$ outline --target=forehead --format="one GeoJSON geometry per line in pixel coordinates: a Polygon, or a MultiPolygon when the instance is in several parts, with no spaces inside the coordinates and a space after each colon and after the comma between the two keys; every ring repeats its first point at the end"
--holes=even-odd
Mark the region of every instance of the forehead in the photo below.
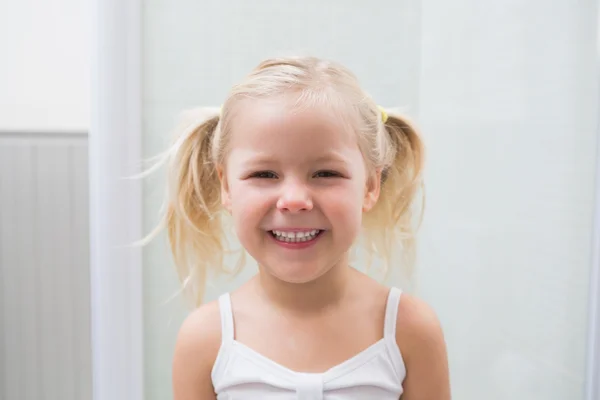
{"type": "Polygon", "coordinates": [[[290,103],[284,99],[272,99],[270,100],[255,100],[242,102],[236,111],[234,120],[231,126],[231,135],[229,143],[230,156],[234,154],[248,156],[254,153],[259,153],[263,156],[278,157],[285,157],[290,161],[300,158],[305,159],[312,156],[318,158],[327,153],[336,153],[347,157],[358,150],[357,138],[348,120],[344,120],[339,114],[325,107],[292,107],[290,103]]]}

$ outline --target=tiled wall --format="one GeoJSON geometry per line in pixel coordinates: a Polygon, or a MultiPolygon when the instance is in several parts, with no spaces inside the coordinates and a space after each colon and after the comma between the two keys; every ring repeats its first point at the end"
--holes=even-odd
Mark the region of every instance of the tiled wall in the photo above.
{"type": "Polygon", "coordinates": [[[0,138],[0,400],[91,400],[90,284],[89,280],[88,165],[87,134],[19,133],[2,132],[0,138]]]}

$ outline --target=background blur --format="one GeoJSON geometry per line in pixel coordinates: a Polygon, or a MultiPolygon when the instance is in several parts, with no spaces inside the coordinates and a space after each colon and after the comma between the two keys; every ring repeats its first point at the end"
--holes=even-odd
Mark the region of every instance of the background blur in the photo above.
{"type": "MultiPolygon", "coordinates": [[[[189,107],[221,104],[229,88],[265,57],[307,53],[339,61],[353,70],[369,93],[384,107],[401,107],[420,124],[428,149],[426,176],[427,203],[414,290],[436,308],[445,331],[449,351],[453,398],[463,400],[496,399],[583,400],[587,355],[591,351],[587,345],[598,118],[598,8],[596,0],[508,1],[381,0],[376,4],[332,0],[299,2],[166,0],[124,1],[25,0],[0,3],[0,286],[0,400],[62,400],[135,398],[99,395],[123,386],[108,371],[132,374],[142,386],[135,400],[171,399],[170,369],[175,335],[187,311],[177,293],[178,285],[164,235],[141,252],[139,276],[114,266],[102,238],[117,237],[121,245],[152,229],[157,220],[164,187],[162,170],[144,181],[136,198],[110,187],[113,179],[139,160],[163,152],[178,113],[189,107]],[[117,217],[131,212],[138,213],[139,230],[121,240],[128,222],[117,217]],[[122,101],[118,95],[131,89],[140,95],[122,101]],[[120,101],[137,102],[139,108],[121,107],[120,101]],[[141,351],[131,351],[124,343],[139,345],[141,351]],[[101,325],[113,318],[123,325],[101,325]]],[[[208,290],[207,301],[235,287],[255,271],[252,264],[235,281],[215,281],[208,290]]],[[[388,284],[403,285],[396,276],[388,284]]]]}

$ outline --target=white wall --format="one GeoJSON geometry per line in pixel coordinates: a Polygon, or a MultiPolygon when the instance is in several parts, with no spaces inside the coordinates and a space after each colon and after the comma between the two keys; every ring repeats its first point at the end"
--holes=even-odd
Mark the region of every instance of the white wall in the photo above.
{"type": "Polygon", "coordinates": [[[428,208],[422,238],[421,265],[421,294],[435,304],[444,322],[449,344],[454,392],[456,399],[582,399],[586,349],[587,309],[598,114],[597,91],[597,14],[595,1],[510,1],[494,2],[429,0],[423,3],[420,116],[429,143],[428,172],[428,208]]]}
{"type": "Polygon", "coordinates": [[[20,0],[0,2],[0,131],[87,131],[89,127],[89,50],[90,2],[85,0],[20,0]]]}
{"type": "MultiPolygon", "coordinates": [[[[402,105],[421,122],[428,147],[428,206],[421,241],[419,268],[419,293],[437,309],[447,335],[454,397],[458,399],[583,399],[588,276],[591,237],[597,114],[596,81],[596,1],[582,0],[481,2],[474,0],[381,1],[376,7],[364,3],[307,1],[300,3],[266,1],[168,2],[155,0],[144,3],[144,154],[151,157],[163,149],[176,112],[193,105],[219,105],[229,86],[264,57],[297,51],[333,58],[350,66],[381,105],[402,105]]],[[[166,245],[158,241],[145,250],[145,318],[146,394],[148,399],[170,398],[170,363],[175,335],[184,314],[180,301],[166,302],[178,288],[166,245]]],[[[147,182],[144,199],[145,231],[153,226],[163,193],[160,175],[147,182]]],[[[209,298],[230,289],[252,272],[251,267],[242,278],[230,283],[217,282],[209,291],[209,298]]]]}

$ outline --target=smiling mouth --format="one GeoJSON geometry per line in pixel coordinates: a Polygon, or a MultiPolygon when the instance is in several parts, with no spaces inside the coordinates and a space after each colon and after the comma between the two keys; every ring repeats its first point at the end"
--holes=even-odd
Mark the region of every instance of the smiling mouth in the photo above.
{"type": "Polygon", "coordinates": [[[268,232],[274,237],[278,241],[288,243],[301,243],[311,241],[318,237],[318,236],[324,232],[323,230],[316,229],[312,230],[308,230],[303,232],[289,232],[274,230],[268,232]]]}

